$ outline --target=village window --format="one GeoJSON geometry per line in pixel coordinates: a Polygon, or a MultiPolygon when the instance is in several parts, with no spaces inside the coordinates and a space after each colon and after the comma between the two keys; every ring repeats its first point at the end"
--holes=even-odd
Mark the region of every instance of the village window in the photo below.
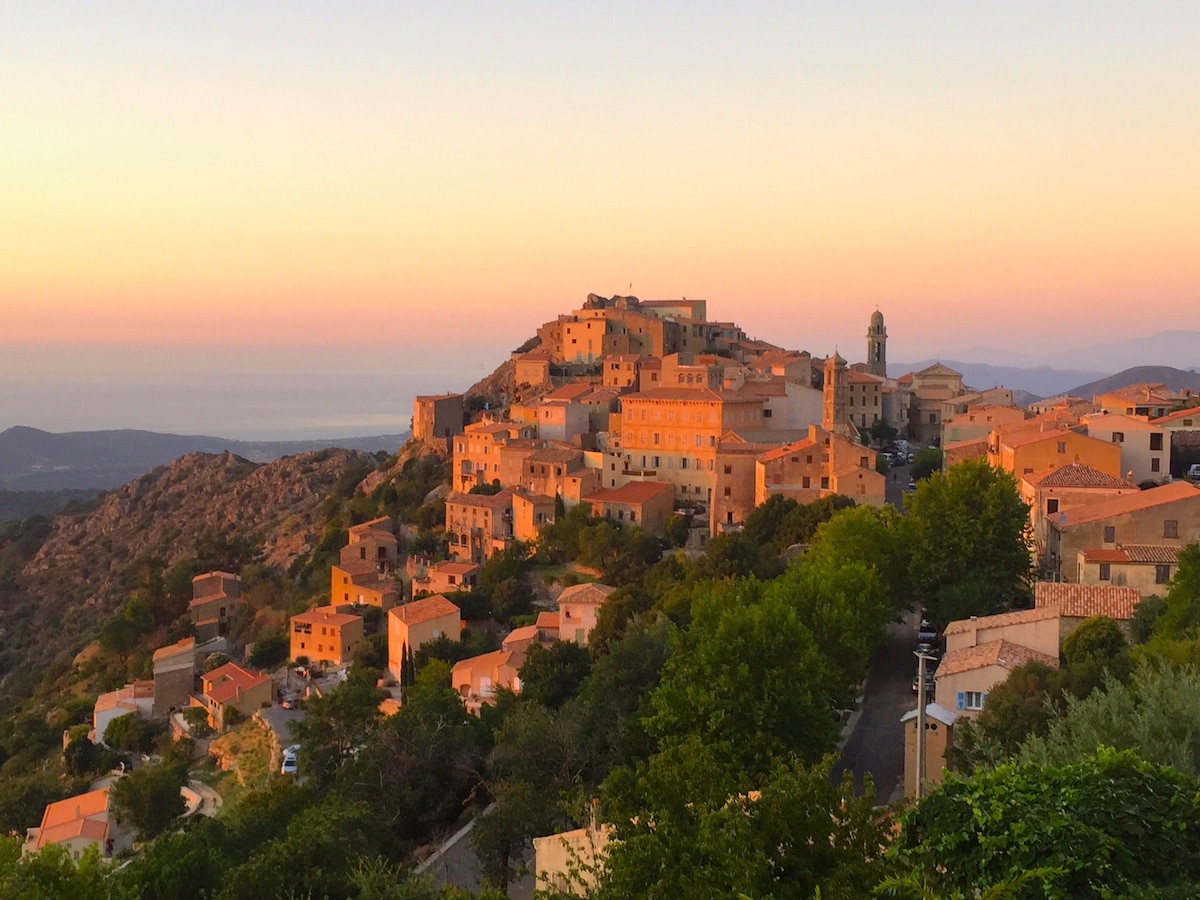
{"type": "Polygon", "coordinates": [[[1178,520],[1164,520],[1163,534],[1164,538],[1178,538],[1178,520]]]}
{"type": "Polygon", "coordinates": [[[1150,433],[1150,451],[1161,451],[1163,448],[1163,433],[1150,433]]]}
{"type": "Polygon", "coordinates": [[[1065,441],[1058,441],[1057,444],[1057,451],[1060,455],[1066,453],[1067,445],[1065,441]]]}
{"type": "Polygon", "coordinates": [[[866,491],[866,486],[862,483],[858,483],[856,490],[857,495],[865,495],[866,491]]]}
{"type": "Polygon", "coordinates": [[[723,496],[727,498],[731,498],[731,487],[725,486],[723,490],[723,496]]]}
{"type": "Polygon", "coordinates": [[[657,469],[661,465],[659,456],[653,456],[653,467],[657,469]]]}
{"type": "Polygon", "coordinates": [[[958,708],[966,710],[982,710],[986,700],[987,692],[967,691],[961,691],[958,695],[958,708]]]}
{"type": "Polygon", "coordinates": [[[653,433],[652,438],[652,442],[655,446],[659,445],[661,441],[660,438],[660,433],[653,433]]]}
{"type": "Polygon", "coordinates": [[[929,424],[936,424],[937,420],[936,413],[929,413],[929,424]]]}
{"type": "Polygon", "coordinates": [[[829,477],[821,477],[821,489],[825,490],[829,488],[829,477]]]}
{"type": "Polygon", "coordinates": [[[1124,432],[1113,432],[1112,437],[1112,442],[1117,443],[1124,443],[1124,432]]]}
{"type": "Polygon", "coordinates": [[[1099,563],[1099,580],[1104,581],[1109,581],[1111,578],[1111,563],[1099,563]]]}
{"type": "Polygon", "coordinates": [[[1105,543],[1111,543],[1115,542],[1115,526],[1104,526],[1103,539],[1105,543]]]}
{"type": "Polygon", "coordinates": [[[1170,566],[1165,564],[1156,565],[1155,582],[1157,584],[1166,584],[1170,582],[1171,576],[1170,566]]]}
{"type": "Polygon", "coordinates": [[[694,447],[702,447],[702,442],[703,436],[698,433],[694,437],[694,447]]]}
{"type": "Polygon", "coordinates": [[[681,457],[680,462],[680,469],[688,469],[688,459],[685,457],[681,457]]]}
{"type": "Polygon", "coordinates": [[[867,456],[861,456],[860,459],[860,467],[865,468],[869,467],[869,460],[867,456]]]}
{"type": "Polygon", "coordinates": [[[1053,514],[1058,512],[1059,506],[1059,500],[1056,498],[1047,499],[1046,506],[1046,510],[1047,514],[1053,514]]]}
{"type": "Polygon", "coordinates": [[[810,476],[803,476],[802,481],[802,489],[809,489],[811,486],[811,480],[810,476]]]}
{"type": "Polygon", "coordinates": [[[1161,461],[1159,457],[1155,457],[1151,459],[1151,472],[1159,472],[1160,470],[1161,461]]]}
{"type": "Polygon", "coordinates": [[[809,455],[806,455],[806,463],[808,464],[812,464],[813,462],[813,457],[810,453],[809,455]]]}

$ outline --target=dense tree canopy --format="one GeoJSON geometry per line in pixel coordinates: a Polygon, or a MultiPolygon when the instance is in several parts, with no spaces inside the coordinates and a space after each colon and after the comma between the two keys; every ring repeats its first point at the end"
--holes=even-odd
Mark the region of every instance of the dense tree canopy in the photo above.
{"type": "Polygon", "coordinates": [[[913,590],[923,599],[926,615],[941,626],[954,619],[997,613],[1026,592],[1032,572],[1027,537],[1029,523],[1027,506],[1020,498],[1012,475],[990,466],[985,460],[966,460],[922,483],[907,499],[913,590]]]}
{"type": "Polygon", "coordinates": [[[952,779],[918,805],[905,819],[897,855],[946,892],[974,890],[995,884],[1037,867],[1050,867],[1062,871],[1056,885],[1071,898],[1116,897],[1133,885],[1163,886],[1195,881],[1200,868],[1200,783],[1192,776],[1144,762],[1131,752],[1102,749],[1075,762],[1060,766],[1008,765],[964,779],[952,779]]]}

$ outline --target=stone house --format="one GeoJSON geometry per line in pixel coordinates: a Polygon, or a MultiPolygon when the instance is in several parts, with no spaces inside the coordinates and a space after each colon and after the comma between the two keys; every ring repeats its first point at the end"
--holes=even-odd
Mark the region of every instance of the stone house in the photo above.
{"type": "Polygon", "coordinates": [[[590,633],[595,626],[600,608],[616,588],[596,582],[571,586],[563,590],[558,599],[559,623],[559,639],[573,641],[582,646],[587,646],[590,633]]]}
{"type": "Polygon", "coordinates": [[[1200,541],[1200,488],[1185,482],[1174,482],[1155,488],[1093,504],[1048,518],[1046,565],[1055,580],[1080,581],[1078,562],[1080,552],[1145,544],[1181,547],[1200,541]]]}
{"type": "Polygon", "coordinates": [[[202,642],[227,634],[233,612],[240,603],[240,576],[225,572],[213,571],[193,577],[192,582],[193,598],[189,605],[189,617],[195,628],[195,637],[202,642]]]}
{"type": "Polygon", "coordinates": [[[351,661],[354,648],[364,639],[364,622],[361,616],[338,612],[333,606],[316,608],[292,617],[290,621],[290,653],[293,661],[304,657],[314,664],[346,665],[351,661]]]}
{"type": "Polygon", "coordinates": [[[232,710],[244,718],[249,718],[257,711],[272,701],[273,683],[269,675],[249,671],[231,661],[201,676],[201,695],[193,698],[193,704],[207,710],[209,724],[217,731],[222,732],[230,722],[232,710]]]}
{"type": "Polygon", "coordinates": [[[393,608],[389,613],[387,619],[388,651],[388,669],[397,681],[402,681],[405,658],[416,652],[423,644],[444,636],[456,641],[460,639],[462,629],[461,610],[440,593],[393,608]]]}

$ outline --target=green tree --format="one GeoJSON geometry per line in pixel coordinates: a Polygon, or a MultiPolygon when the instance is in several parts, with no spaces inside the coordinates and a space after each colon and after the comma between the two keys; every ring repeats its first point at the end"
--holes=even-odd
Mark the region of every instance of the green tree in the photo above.
{"type": "Polygon", "coordinates": [[[899,432],[891,423],[884,419],[878,419],[866,430],[871,443],[877,446],[882,447],[893,441],[899,436],[899,432]]]}
{"type": "Polygon", "coordinates": [[[359,736],[353,753],[349,753],[329,782],[330,788],[345,800],[367,805],[378,827],[381,823],[391,835],[412,844],[428,841],[434,830],[451,824],[461,815],[470,794],[479,784],[488,732],[479,719],[465,712],[461,699],[449,688],[425,683],[422,677],[407,691],[403,707],[395,714],[378,721],[368,733],[359,736]]]}
{"type": "Polygon", "coordinates": [[[933,473],[942,471],[943,462],[943,451],[937,448],[922,448],[914,454],[910,477],[918,481],[929,478],[933,473]]]}
{"type": "Polygon", "coordinates": [[[556,710],[574,695],[590,670],[591,658],[586,649],[570,641],[556,641],[548,648],[538,644],[531,645],[526,652],[526,659],[519,672],[522,685],[522,696],[528,700],[556,710]]]}
{"type": "Polygon", "coordinates": [[[77,862],[62,846],[50,845],[35,853],[22,856],[19,837],[0,837],[0,897],[35,900],[136,900],[140,895],[134,886],[121,883],[114,873],[114,865],[102,859],[96,847],[89,847],[77,862]]]}
{"type": "Polygon", "coordinates": [[[1166,664],[1159,666],[1142,665],[1134,674],[1129,685],[1110,680],[1104,691],[1096,691],[1082,699],[1068,695],[1040,733],[1031,734],[1019,749],[1018,758],[1031,763],[1058,765],[1077,763],[1101,745],[1134,752],[1147,762],[1171,768],[1200,779],[1200,745],[1194,737],[1200,733],[1200,673],[1194,668],[1166,664]]]}
{"type": "Polygon", "coordinates": [[[1100,686],[1106,672],[1119,680],[1127,680],[1131,671],[1128,640],[1114,619],[1104,616],[1097,616],[1086,619],[1062,641],[1061,655],[1077,684],[1076,692],[1083,695],[1100,686]]]}
{"type": "Polygon", "coordinates": [[[492,593],[492,605],[495,617],[502,623],[511,622],[514,617],[529,615],[533,608],[533,593],[524,577],[509,577],[498,583],[492,593]]]}
{"type": "Polygon", "coordinates": [[[318,786],[327,786],[341,766],[375,733],[380,721],[379,704],[387,695],[375,686],[379,676],[377,669],[351,668],[348,679],[329,693],[307,700],[304,718],[292,723],[292,733],[301,745],[305,771],[318,786]]]}
{"type": "Polygon", "coordinates": [[[1102,749],[1074,763],[1061,766],[1008,765],[964,779],[952,778],[905,816],[896,856],[937,887],[939,896],[980,890],[1041,866],[1060,870],[1062,895],[1081,899],[1120,896],[1132,886],[1166,886],[1178,881],[1193,881],[1200,866],[1200,785],[1194,777],[1140,760],[1133,752],[1102,749]]]}
{"type": "Polygon", "coordinates": [[[794,759],[779,761],[760,780],[741,784],[736,772],[726,769],[695,739],[651,759],[633,794],[641,798],[635,808],[619,806],[605,812],[615,823],[615,842],[610,845],[596,897],[601,900],[612,897],[681,898],[753,897],[758,898],[822,897],[828,900],[849,900],[866,896],[879,878],[879,860],[888,841],[889,818],[879,814],[870,785],[864,795],[856,798],[851,780],[835,783],[829,778],[831,758],[809,768],[794,759]]]}
{"type": "Polygon", "coordinates": [[[44,808],[49,804],[65,797],[66,792],[57,778],[39,771],[16,775],[5,774],[0,780],[0,835],[13,834],[23,834],[27,828],[35,826],[40,822],[44,808]]]}
{"type": "Polygon", "coordinates": [[[288,636],[280,629],[272,629],[259,634],[252,647],[249,658],[250,665],[259,670],[269,671],[274,669],[286,662],[290,654],[290,648],[288,636]]]}
{"type": "Polygon", "coordinates": [[[152,751],[159,736],[167,731],[164,724],[143,719],[134,711],[115,718],[107,726],[102,739],[108,746],[129,752],[148,753],[152,751]]]}
{"type": "Polygon", "coordinates": [[[924,599],[926,616],[941,626],[956,618],[995,613],[1027,591],[1032,572],[1028,544],[1028,506],[1021,500],[1012,476],[987,464],[986,460],[965,460],[944,473],[935,473],[906,499],[911,560],[910,568],[913,590],[924,599]]]}
{"type": "Polygon", "coordinates": [[[150,840],[170,828],[184,811],[186,805],[180,792],[186,781],[186,764],[180,761],[173,764],[143,766],[117,780],[111,789],[111,799],[114,812],[118,820],[133,825],[139,840],[150,840]]]}
{"type": "Polygon", "coordinates": [[[1041,662],[1031,661],[1013,669],[1007,678],[990,689],[983,711],[975,722],[963,721],[956,727],[954,743],[946,755],[951,767],[957,772],[970,772],[981,766],[992,766],[1012,758],[1030,736],[1045,734],[1056,710],[1063,707],[1071,689],[1070,673],[1063,669],[1053,668],[1041,662]]]}
{"type": "Polygon", "coordinates": [[[664,748],[690,736],[702,737],[719,759],[751,775],[768,771],[774,762],[793,753],[806,762],[815,762],[833,747],[837,732],[832,706],[838,677],[793,603],[777,595],[762,597],[760,584],[748,581],[704,593],[693,602],[691,628],[677,637],[652,700],[653,714],[647,722],[648,730],[664,748]]]}

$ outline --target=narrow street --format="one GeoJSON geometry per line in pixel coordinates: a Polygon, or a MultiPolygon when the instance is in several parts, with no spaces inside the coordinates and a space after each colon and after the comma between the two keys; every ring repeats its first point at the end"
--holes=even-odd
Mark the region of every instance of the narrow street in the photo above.
{"type": "Polygon", "coordinates": [[[917,705],[911,690],[912,679],[916,669],[915,647],[918,616],[910,612],[902,623],[891,625],[888,641],[878,648],[872,658],[863,701],[848,723],[850,731],[831,776],[839,782],[847,768],[854,773],[856,792],[862,792],[864,776],[869,772],[873,777],[878,801],[885,804],[903,792],[904,737],[900,716],[917,705]]]}

